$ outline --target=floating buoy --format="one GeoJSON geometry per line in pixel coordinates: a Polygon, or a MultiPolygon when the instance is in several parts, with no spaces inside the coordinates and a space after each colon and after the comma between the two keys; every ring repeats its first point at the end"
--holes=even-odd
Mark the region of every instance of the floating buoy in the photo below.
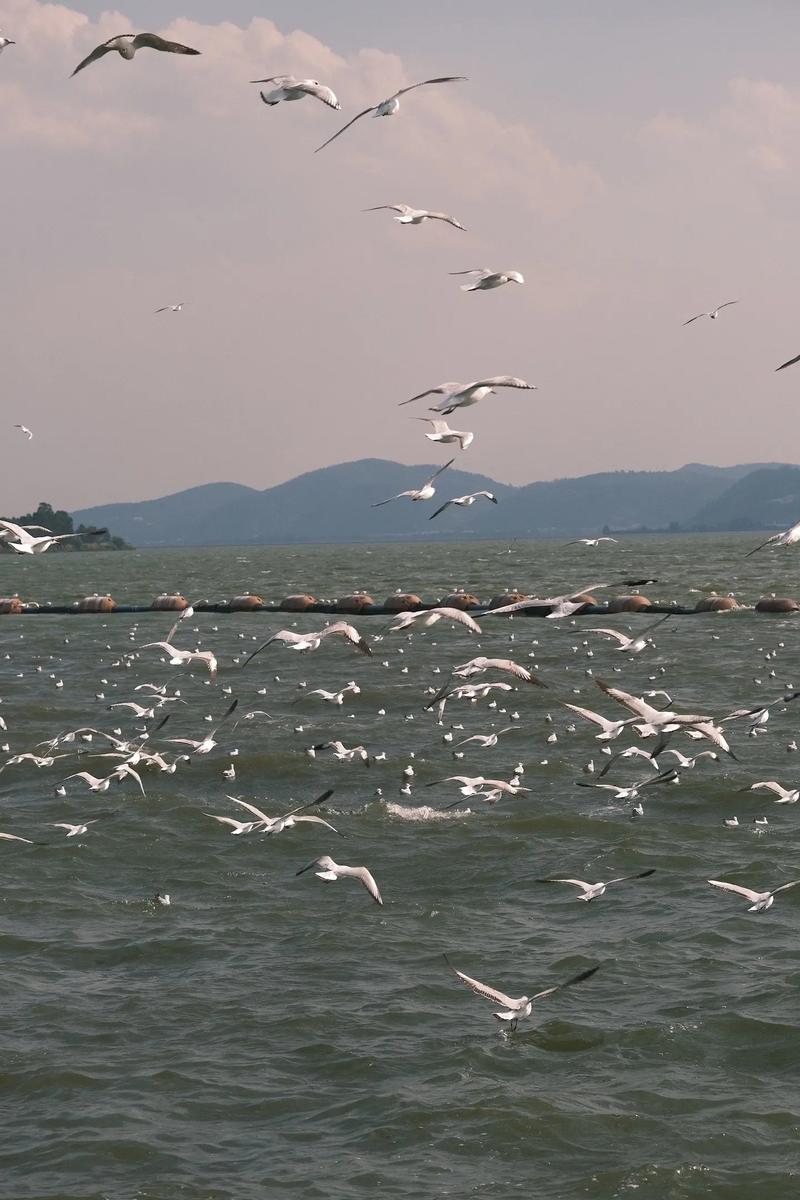
{"type": "Polygon", "coordinates": [[[761,598],[755,605],[755,611],[762,613],[790,613],[800,610],[800,605],[794,598],[769,596],[761,598]]]}
{"type": "Polygon", "coordinates": [[[373,597],[364,592],[358,592],[353,594],[337,599],[334,606],[336,612],[347,613],[356,613],[375,605],[373,597]]]}
{"type": "Polygon", "coordinates": [[[263,599],[259,596],[252,594],[243,594],[233,598],[230,602],[229,608],[233,611],[252,611],[261,608],[264,603],[263,599]]]}
{"type": "Polygon", "coordinates": [[[472,594],[463,591],[459,591],[446,596],[440,603],[439,607],[447,607],[461,610],[465,610],[475,607],[482,607],[480,600],[472,594]]]}
{"type": "Polygon", "coordinates": [[[154,599],[151,605],[151,609],[155,611],[182,611],[189,607],[189,603],[186,598],[179,594],[173,594],[163,593],[154,599]]]}
{"type": "Polygon", "coordinates": [[[19,614],[23,612],[25,607],[23,603],[17,595],[7,598],[0,598],[0,614],[19,614]]]}
{"type": "Polygon", "coordinates": [[[517,591],[513,591],[493,597],[489,604],[489,608],[493,609],[520,602],[530,598],[525,594],[517,591]]]}
{"type": "Polygon", "coordinates": [[[584,609],[586,607],[594,607],[598,606],[598,601],[595,596],[589,593],[579,593],[571,597],[572,602],[580,602],[584,607],[576,611],[580,614],[584,609]]]}
{"type": "Polygon", "coordinates": [[[633,612],[643,611],[651,607],[651,601],[642,595],[617,596],[609,600],[607,608],[608,613],[633,612]]]}
{"type": "Polygon", "coordinates": [[[711,596],[700,599],[695,606],[695,612],[714,612],[727,611],[739,608],[737,601],[732,597],[712,595],[711,596]]]}
{"type": "Polygon", "coordinates": [[[306,611],[315,606],[317,602],[315,598],[308,594],[292,594],[280,602],[280,609],[287,611],[306,611]]]}
{"type": "Polygon", "coordinates": [[[411,593],[396,593],[386,598],[382,607],[391,612],[415,611],[424,603],[418,595],[411,593]]]}
{"type": "Polygon", "coordinates": [[[111,612],[116,608],[116,603],[110,594],[105,595],[93,594],[76,602],[75,607],[76,611],[81,612],[111,612]]]}

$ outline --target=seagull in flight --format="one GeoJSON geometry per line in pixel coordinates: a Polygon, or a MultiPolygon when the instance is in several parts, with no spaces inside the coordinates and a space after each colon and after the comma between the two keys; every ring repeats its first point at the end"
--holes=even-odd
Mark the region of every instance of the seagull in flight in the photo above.
{"type": "Polygon", "coordinates": [[[173,312],[181,312],[185,302],[178,302],[180,303],[160,307],[154,311],[157,314],[168,311],[173,312]]]}
{"type": "Polygon", "coordinates": [[[366,866],[353,866],[338,864],[329,856],[325,855],[316,859],[296,872],[297,877],[310,869],[320,868],[314,871],[318,877],[326,881],[336,881],[341,878],[351,877],[357,879],[365,888],[376,904],[383,906],[382,898],[374,877],[366,866]]]}
{"type": "Polygon", "coordinates": [[[242,669],[258,654],[275,641],[283,642],[291,649],[299,651],[313,651],[318,649],[325,637],[340,635],[362,652],[368,656],[372,654],[372,650],[354,626],[344,621],[337,621],[318,631],[314,631],[304,634],[297,634],[290,630],[281,630],[274,634],[253,651],[242,664],[242,669]]]}
{"type": "Polygon", "coordinates": [[[494,504],[498,503],[497,498],[490,492],[485,490],[474,493],[449,499],[434,512],[428,520],[432,520],[450,506],[469,507],[476,503],[481,498],[485,498],[494,504]]]}
{"type": "Polygon", "coordinates": [[[435,479],[452,464],[456,460],[452,459],[435,471],[431,477],[418,489],[409,489],[379,502],[373,503],[371,507],[378,507],[401,498],[409,498],[414,502],[430,500],[436,492],[436,488],[433,485],[435,479]]]}
{"type": "Polygon", "coordinates": [[[202,52],[180,43],[167,40],[154,33],[116,35],[98,46],[84,59],[80,62],[72,73],[72,77],[111,51],[117,51],[124,60],[132,60],[139,49],[145,48],[172,53],[197,56],[202,52]]]}
{"type": "Polygon", "coordinates": [[[88,826],[96,822],[97,818],[83,823],[75,824],[64,822],[50,823],[51,827],[67,830],[66,835],[68,838],[86,834],[88,833],[88,826]]]}
{"type": "Polygon", "coordinates": [[[635,874],[623,877],[618,877],[604,882],[590,883],[582,880],[569,878],[547,878],[537,879],[538,883],[561,883],[575,886],[581,890],[581,894],[575,898],[580,901],[590,902],[604,894],[609,885],[649,877],[655,873],[655,867],[635,874]]]}
{"type": "Polygon", "coordinates": [[[337,138],[361,118],[371,113],[376,117],[392,116],[396,114],[400,107],[400,97],[419,87],[457,81],[463,81],[467,77],[455,76],[453,77],[439,77],[419,82],[401,89],[386,99],[363,110],[349,121],[330,138],[317,148],[317,152],[324,148],[337,138]]]}
{"type": "Polygon", "coordinates": [[[765,547],[772,545],[792,545],[800,541],[800,521],[788,529],[773,535],[750,551],[745,557],[749,557],[765,547]]]}
{"type": "Polygon", "coordinates": [[[800,798],[800,789],[796,788],[792,789],[788,789],[774,781],[763,781],[752,784],[747,790],[769,790],[779,797],[775,802],[777,804],[792,804],[797,803],[800,798]]]}
{"type": "Polygon", "coordinates": [[[590,538],[581,538],[565,543],[568,545],[582,544],[588,547],[595,547],[603,542],[618,543],[618,539],[608,536],[605,536],[592,539],[590,538]]]}
{"type": "Polygon", "coordinates": [[[448,607],[439,607],[416,612],[405,612],[397,614],[394,624],[389,628],[389,632],[395,632],[403,630],[413,625],[431,626],[443,619],[463,625],[472,633],[481,633],[481,629],[477,622],[467,613],[462,610],[448,607]]]}
{"type": "Polygon", "coordinates": [[[16,44],[13,40],[8,38],[4,36],[0,36],[0,55],[6,47],[11,44],[16,44]]]}
{"type": "Polygon", "coordinates": [[[716,319],[723,308],[737,303],[740,301],[735,300],[733,301],[726,302],[709,312],[703,312],[694,316],[683,323],[684,326],[704,317],[714,320],[716,319]]]}
{"type": "Polygon", "coordinates": [[[581,972],[562,983],[539,992],[530,997],[526,996],[512,998],[501,992],[472,978],[453,967],[445,954],[445,961],[448,967],[459,980],[479,996],[501,1006],[501,1010],[493,1014],[499,1021],[508,1021],[510,1032],[516,1030],[519,1020],[529,1017],[532,1011],[533,1003],[590,978],[598,971],[599,965],[581,972]]]}
{"type": "Polygon", "coordinates": [[[400,214],[391,218],[399,223],[419,225],[426,220],[437,220],[445,222],[460,230],[466,230],[464,226],[452,216],[446,213],[414,208],[406,204],[393,204],[376,206],[361,210],[365,212],[387,210],[400,214]]]}
{"type": "Polygon", "coordinates": [[[28,440],[31,440],[34,436],[31,430],[26,426],[22,424],[15,424],[14,427],[18,429],[26,436],[28,440]]]}
{"type": "Polygon", "coordinates": [[[195,662],[203,663],[209,671],[212,683],[216,678],[218,664],[217,659],[212,651],[192,651],[175,648],[169,641],[158,641],[156,642],[143,644],[141,648],[159,648],[169,655],[170,665],[186,665],[195,662]]]}
{"type": "Polygon", "coordinates": [[[524,276],[516,270],[497,272],[489,268],[477,268],[448,273],[453,276],[468,275],[476,277],[476,282],[462,285],[460,290],[467,292],[473,292],[481,290],[491,290],[512,282],[519,284],[524,284],[524,276]]]}
{"type": "Polygon", "coordinates": [[[489,670],[496,670],[509,673],[518,678],[537,686],[546,688],[547,686],[530,671],[524,667],[509,659],[491,658],[483,656],[478,656],[452,670],[452,676],[460,678],[468,678],[474,675],[483,673],[489,670]]]}
{"type": "Polygon", "coordinates": [[[618,641],[618,651],[638,654],[652,644],[649,635],[651,631],[671,618],[672,614],[668,614],[648,626],[638,634],[630,636],[610,628],[602,627],[591,627],[585,632],[598,633],[618,641]]]}
{"type": "Polygon", "coordinates": [[[9,548],[19,554],[34,555],[39,555],[44,553],[59,541],[90,535],[100,536],[107,533],[107,529],[92,530],[83,532],[58,535],[48,534],[47,536],[33,537],[28,530],[11,522],[0,519],[0,528],[17,538],[17,542],[7,541],[9,548]]]}
{"type": "Polygon", "coordinates": [[[747,911],[763,913],[773,905],[775,896],[779,893],[794,887],[800,884],[800,880],[792,881],[770,891],[758,892],[742,886],[719,880],[707,880],[710,885],[742,896],[751,902],[751,907],[747,911]]]}
{"type": "Polygon", "coordinates": [[[458,408],[474,405],[500,387],[505,387],[530,390],[536,390],[536,386],[516,377],[508,376],[496,376],[466,384],[455,382],[447,382],[427,390],[399,403],[399,407],[430,395],[442,395],[443,398],[438,405],[430,410],[447,416],[458,408]]]}
{"type": "Polygon", "coordinates": [[[316,79],[298,79],[291,75],[286,75],[251,81],[251,83],[258,84],[274,83],[276,86],[268,92],[261,91],[260,95],[263,102],[269,106],[274,106],[284,101],[290,101],[301,100],[307,96],[312,96],[333,109],[340,110],[341,106],[334,92],[328,87],[320,84],[316,79]]]}
{"type": "Polygon", "coordinates": [[[474,439],[474,433],[470,431],[457,431],[450,428],[447,422],[425,417],[418,417],[413,419],[429,423],[433,429],[433,433],[426,433],[425,437],[433,442],[445,444],[451,444],[457,442],[462,451],[469,447],[474,439]]]}

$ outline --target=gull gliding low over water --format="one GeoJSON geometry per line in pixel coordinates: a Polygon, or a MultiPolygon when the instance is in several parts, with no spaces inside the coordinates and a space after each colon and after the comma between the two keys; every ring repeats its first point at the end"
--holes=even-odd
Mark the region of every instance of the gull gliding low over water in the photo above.
{"type": "Polygon", "coordinates": [[[472,633],[481,633],[481,629],[477,622],[467,613],[462,610],[448,607],[440,607],[416,612],[405,612],[397,614],[394,624],[390,627],[389,632],[396,632],[417,625],[428,627],[443,619],[463,625],[472,633]]]}
{"type": "Polygon", "coordinates": [[[530,1016],[534,1002],[545,998],[590,978],[599,970],[599,965],[584,971],[559,984],[539,992],[530,997],[524,996],[513,998],[472,978],[453,967],[445,954],[445,961],[448,967],[459,980],[479,996],[501,1006],[501,1010],[494,1013],[496,1019],[509,1022],[509,1029],[513,1032],[517,1027],[519,1021],[530,1016]]]}
{"type": "Polygon", "coordinates": [[[398,223],[419,225],[426,220],[438,220],[449,224],[460,230],[465,230],[465,226],[450,215],[446,213],[422,209],[416,209],[406,204],[392,204],[375,206],[362,210],[365,212],[389,210],[399,214],[392,219],[398,223]]]}
{"type": "Polygon", "coordinates": [[[414,502],[425,501],[432,498],[437,490],[433,485],[435,479],[456,460],[452,459],[436,470],[433,474],[420,488],[407,490],[379,502],[373,503],[370,507],[378,507],[402,498],[408,498],[414,502]]]}
{"type": "Polygon", "coordinates": [[[417,88],[430,85],[465,80],[462,76],[432,78],[401,89],[386,99],[361,111],[321,145],[316,152],[324,148],[341,135],[357,121],[370,113],[375,117],[391,116],[396,114],[400,107],[400,97],[417,88]]]}
{"type": "Polygon", "coordinates": [[[749,557],[765,547],[772,545],[779,546],[796,544],[800,539],[800,521],[786,530],[773,535],[750,551],[744,557],[749,557]]]}
{"type": "Polygon", "coordinates": [[[512,282],[519,284],[524,284],[524,277],[520,272],[513,270],[498,272],[488,268],[478,268],[448,273],[453,276],[468,275],[477,277],[474,283],[461,285],[460,291],[473,292],[481,290],[491,290],[512,282]]]}
{"type": "Polygon", "coordinates": [[[260,97],[267,106],[274,106],[282,102],[300,100],[308,96],[312,96],[333,109],[340,110],[341,106],[334,92],[328,87],[320,84],[316,79],[298,79],[291,75],[286,75],[251,81],[256,84],[273,83],[277,86],[269,92],[260,91],[260,97]]]}
{"type": "Polygon", "coordinates": [[[337,621],[318,631],[314,631],[304,634],[297,634],[290,630],[281,630],[272,635],[249,655],[241,665],[243,669],[258,654],[274,642],[281,642],[297,652],[318,650],[324,639],[330,636],[341,636],[366,655],[371,656],[372,651],[365,639],[361,636],[355,627],[344,621],[337,621]]]}
{"type": "Polygon", "coordinates": [[[529,390],[536,390],[536,385],[531,384],[520,378],[509,376],[496,376],[466,384],[455,382],[447,382],[427,390],[399,403],[402,406],[431,395],[442,395],[443,398],[438,405],[429,410],[446,416],[458,408],[474,405],[500,387],[504,387],[529,390]]]}
{"type": "Polygon", "coordinates": [[[582,880],[571,878],[547,878],[537,879],[538,883],[556,883],[572,885],[580,889],[581,893],[575,898],[580,901],[590,902],[604,894],[609,885],[650,877],[655,873],[655,867],[627,876],[614,878],[604,882],[590,883],[582,880]]]}
{"type": "Polygon", "coordinates": [[[781,892],[792,888],[800,884],[800,880],[791,881],[770,891],[758,892],[742,886],[719,880],[707,880],[711,886],[740,895],[751,902],[751,907],[747,911],[763,913],[773,905],[775,896],[781,892]]]}
{"type": "Polygon", "coordinates": [[[117,51],[124,60],[132,60],[139,49],[146,48],[176,54],[198,56],[201,52],[183,44],[165,39],[156,34],[146,32],[138,34],[115,35],[95,48],[86,58],[81,61],[72,73],[72,77],[111,51],[117,51]]]}
{"type": "Polygon", "coordinates": [[[382,898],[374,877],[366,866],[352,866],[337,864],[330,856],[324,855],[310,863],[296,872],[297,876],[315,868],[321,868],[315,871],[316,876],[326,881],[336,881],[342,878],[354,878],[358,880],[377,904],[383,906],[382,898]]]}

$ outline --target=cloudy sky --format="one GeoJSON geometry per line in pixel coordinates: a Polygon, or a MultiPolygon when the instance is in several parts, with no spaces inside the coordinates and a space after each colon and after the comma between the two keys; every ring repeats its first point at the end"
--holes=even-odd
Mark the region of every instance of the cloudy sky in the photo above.
{"type": "Polygon", "coordinates": [[[502,393],[463,413],[455,424],[477,434],[460,464],[511,483],[618,468],[671,468],[687,462],[800,461],[800,366],[775,375],[774,366],[800,351],[800,6],[789,0],[568,0],[438,1],[312,0],[130,0],[122,13],[77,0],[71,5],[0,0],[0,27],[17,42],[0,56],[2,263],[0,326],[4,420],[0,512],[17,513],[44,497],[64,507],[155,496],[224,478],[264,488],[313,467],[368,455],[421,463],[438,458],[404,398],[443,381],[511,372],[538,384],[536,393],[502,393]],[[69,72],[94,45],[115,33],[146,29],[163,32],[203,51],[197,59],[143,52],[130,64],[110,55],[72,80],[69,72]],[[247,80],[283,72],[316,78],[335,88],[342,115],[311,100],[267,109],[247,80]],[[320,155],[312,150],[350,116],[407,83],[437,74],[465,74],[469,82],[415,92],[390,121],[365,119],[320,155]],[[489,293],[464,296],[447,272],[479,265],[520,269],[528,282],[489,293]],[[403,228],[366,206],[400,201],[451,212],[468,226],[466,234],[442,225],[403,228]],[[681,322],[730,298],[741,301],[715,321],[681,322]],[[182,314],[153,315],[158,305],[186,301],[182,314]],[[12,427],[17,421],[35,430],[29,444],[12,427]]]}

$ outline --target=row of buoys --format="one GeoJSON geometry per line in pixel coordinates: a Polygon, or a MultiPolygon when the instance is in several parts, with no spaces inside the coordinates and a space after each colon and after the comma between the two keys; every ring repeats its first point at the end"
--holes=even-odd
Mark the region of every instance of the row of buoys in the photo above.
{"type": "MultiPolygon", "coordinates": [[[[416,593],[396,592],[379,604],[369,593],[359,591],[332,601],[319,600],[309,593],[292,594],[277,604],[265,602],[260,595],[245,593],[223,602],[198,601],[193,604],[198,611],[233,612],[261,611],[314,612],[375,615],[421,610],[437,606],[466,610],[490,610],[528,599],[524,593],[512,591],[497,595],[487,602],[464,590],[458,590],[431,604],[424,602],[416,593]]],[[[0,599],[0,614],[21,614],[35,612],[72,613],[94,613],[164,611],[179,612],[189,607],[189,601],[179,593],[162,593],[148,606],[119,606],[110,594],[93,594],[68,605],[26,603],[17,595],[0,599]]],[[[733,596],[722,596],[712,593],[698,601],[693,608],[656,604],[640,594],[613,596],[606,604],[591,594],[576,596],[584,605],[576,614],[656,612],[683,614],[721,612],[748,608],[739,604],[733,596]]],[[[791,613],[800,611],[800,604],[794,598],[771,595],[762,598],[755,604],[754,611],[760,613],[791,613]]]]}

